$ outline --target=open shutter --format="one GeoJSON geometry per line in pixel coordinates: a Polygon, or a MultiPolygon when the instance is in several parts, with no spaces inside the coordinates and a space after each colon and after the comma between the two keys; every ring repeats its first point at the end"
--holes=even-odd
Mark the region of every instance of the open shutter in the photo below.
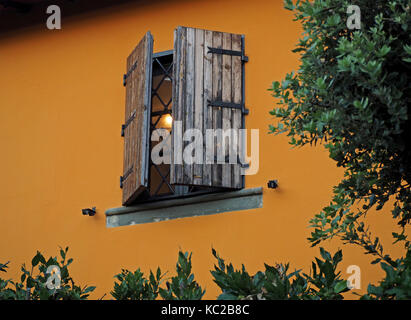
{"type": "Polygon", "coordinates": [[[183,27],[178,27],[175,31],[174,45],[173,96],[172,112],[173,116],[172,147],[170,178],[172,184],[217,187],[238,189],[244,187],[244,182],[238,157],[233,161],[228,159],[229,151],[225,143],[225,159],[217,158],[218,152],[222,148],[221,140],[212,139],[214,147],[209,149],[211,140],[207,138],[207,129],[233,129],[237,132],[236,137],[232,136],[232,147],[236,146],[239,156],[238,144],[234,140],[239,139],[238,130],[244,127],[244,116],[246,112],[244,105],[244,68],[243,64],[247,59],[244,54],[244,39],[243,35],[183,27]],[[190,142],[182,140],[182,133],[191,128],[196,128],[202,132],[203,153],[195,155],[203,160],[201,165],[196,161],[191,164],[183,161],[183,151],[190,142]]]}
{"type": "Polygon", "coordinates": [[[120,178],[120,185],[123,190],[122,201],[123,205],[130,205],[148,186],[149,162],[149,145],[151,102],[152,70],[153,39],[149,31],[143,38],[132,52],[127,59],[127,72],[124,76],[124,85],[126,89],[125,123],[122,126],[121,131],[124,138],[124,159],[123,174],[120,178]]]}

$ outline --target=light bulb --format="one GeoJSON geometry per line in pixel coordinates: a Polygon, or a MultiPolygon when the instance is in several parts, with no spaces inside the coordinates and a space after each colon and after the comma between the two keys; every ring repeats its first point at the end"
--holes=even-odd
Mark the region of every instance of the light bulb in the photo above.
{"type": "Polygon", "coordinates": [[[164,121],[165,121],[165,124],[169,127],[171,127],[173,120],[172,116],[169,114],[167,114],[164,121]]]}

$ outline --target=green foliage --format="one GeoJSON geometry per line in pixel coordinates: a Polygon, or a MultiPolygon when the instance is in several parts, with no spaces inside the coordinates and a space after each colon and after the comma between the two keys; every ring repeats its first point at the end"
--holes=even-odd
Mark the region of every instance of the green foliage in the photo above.
{"type": "Polygon", "coordinates": [[[180,251],[178,255],[178,261],[176,267],[177,275],[171,278],[171,282],[166,282],[167,289],[160,288],[160,294],[163,299],[168,300],[199,300],[204,296],[205,292],[194,279],[194,274],[191,273],[192,266],[191,259],[191,253],[189,254],[186,252],[184,253],[180,251]]]}
{"type": "Polygon", "coordinates": [[[155,300],[159,294],[161,298],[167,300],[199,300],[204,296],[205,292],[194,279],[194,274],[191,273],[192,267],[191,254],[186,253],[179,251],[176,267],[177,275],[171,277],[170,281],[166,281],[165,288],[161,287],[163,276],[159,267],[155,275],[150,270],[150,275],[147,280],[139,269],[133,273],[123,269],[121,274],[114,276],[120,283],[115,283],[114,288],[111,294],[116,300],[155,300]]]}
{"type": "MultiPolygon", "coordinates": [[[[60,248],[60,261],[55,257],[50,257],[47,261],[42,254],[38,251],[31,261],[31,268],[28,270],[24,263],[21,268],[22,273],[20,278],[20,282],[14,282],[10,280],[5,281],[0,279],[0,299],[23,300],[82,300],[87,299],[89,295],[96,288],[86,286],[82,288],[75,284],[69,273],[68,267],[73,261],[73,259],[67,259],[68,246],[64,250],[60,248]],[[48,289],[46,283],[50,275],[47,271],[50,266],[57,266],[60,271],[59,277],[60,279],[60,286],[53,289],[48,289]]],[[[8,266],[2,264],[0,268],[3,271],[8,266]]]]}
{"type": "Polygon", "coordinates": [[[236,270],[231,263],[227,265],[223,259],[222,260],[213,248],[212,252],[218,263],[211,272],[214,278],[214,282],[219,286],[222,291],[218,298],[220,300],[236,300],[240,299],[251,300],[317,300],[321,299],[328,300],[338,300],[343,299],[342,293],[348,291],[346,280],[341,279],[340,272],[336,273],[337,266],[342,259],[342,252],[338,251],[333,257],[321,247],[321,255],[324,260],[316,258],[316,262],[312,263],[312,275],[302,274],[300,270],[288,273],[289,265],[277,264],[275,267],[265,264],[265,272],[259,271],[254,275],[250,276],[243,264],[241,270],[236,270]]]}
{"type": "Polygon", "coordinates": [[[159,291],[159,287],[161,280],[163,276],[161,272],[160,268],[158,268],[155,276],[151,270],[148,280],[145,278],[143,273],[138,269],[133,273],[128,270],[122,269],[121,273],[115,276],[119,283],[115,283],[114,288],[111,294],[116,300],[154,300],[158,297],[159,291]]]}
{"type": "Polygon", "coordinates": [[[260,271],[254,276],[250,276],[243,264],[241,270],[235,270],[232,264],[226,265],[224,260],[220,258],[214,249],[212,249],[212,253],[218,262],[218,266],[214,266],[215,270],[211,272],[214,278],[214,282],[221,288],[222,292],[217,299],[222,300],[242,299],[251,296],[256,296],[261,293],[263,285],[262,280],[263,276],[260,271]]]}
{"type": "Polygon", "coordinates": [[[402,242],[406,250],[411,245],[404,230],[411,220],[411,139],[410,106],[411,96],[411,50],[410,27],[411,17],[409,0],[358,0],[353,3],[349,0],[330,0],[298,1],[286,0],[285,8],[295,12],[295,20],[301,22],[304,32],[294,51],[301,54],[301,63],[298,71],[287,74],[282,82],[274,82],[270,89],[280,105],[270,112],[279,122],[270,126],[270,133],[286,133],[290,139],[290,144],[294,146],[315,145],[321,142],[329,152],[329,156],[345,171],[344,178],[334,189],[334,196],[330,204],[312,218],[310,223],[314,230],[309,240],[313,246],[327,239],[339,236],[344,242],[361,246],[367,254],[375,255],[375,263],[384,261],[384,266],[392,266],[394,260],[385,253],[378,237],[373,237],[369,231],[366,217],[371,208],[381,210],[390,199],[392,216],[398,224],[400,232],[393,232],[394,242],[402,242]],[[347,7],[352,4],[358,5],[361,10],[361,30],[351,30],[347,28],[347,7]]]}
{"type": "Polygon", "coordinates": [[[408,250],[405,258],[398,259],[390,264],[381,263],[382,268],[386,274],[385,278],[380,282],[378,286],[369,285],[367,289],[367,294],[361,297],[361,299],[368,300],[411,300],[411,250],[408,250]]]}
{"type": "Polygon", "coordinates": [[[9,262],[4,263],[6,264],[0,263],[0,272],[5,272],[8,270],[6,270],[8,267],[9,262]]]}
{"type": "MultiPolygon", "coordinates": [[[[5,280],[0,278],[0,300],[10,300],[14,298],[15,296],[15,290],[14,290],[8,286],[10,285],[14,285],[14,283],[10,280],[5,280]]],[[[4,263],[6,264],[0,263],[0,272],[7,272],[9,262],[4,263]]]]}
{"type": "Polygon", "coordinates": [[[342,260],[342,250],[337,251],[333,257],[326,251],[322,248],[320,248],[320,253],[323,259],[315,258],[316,262],[312,262],[312,275],[303,274],[307,280],[312,286],[309,290],[311,296],[316,299],[327,300],[339,300],[343,299],[342,293],[348,291],[347,282],[346,280],[341,279],[341,273],[337,271],[337,266],[342,260]]]}

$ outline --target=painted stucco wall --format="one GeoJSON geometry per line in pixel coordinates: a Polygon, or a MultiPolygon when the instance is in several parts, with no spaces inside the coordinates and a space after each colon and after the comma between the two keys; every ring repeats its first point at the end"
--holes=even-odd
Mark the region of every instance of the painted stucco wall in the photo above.
{"type": "MultiPolygon", "coordinates": [[[[99,298],[113,287],[113,276],[122,268],[135,269],[140,266],[144,271],[161,266],[163,270],[173,270],[179,249],[193,252],[194,272],[198,281],[207,290],[206,298],[214,299],[219,291],[208,272],[213,268],[212,246],[223,257],[237,265],[244,263],[251,273],[263,268],[263,263],[290,262],[292,268],[304,268],[309,271],[310,262],[318,250],[310,248],[306,239],[309,235],[308,220],[329,202],[333,185],[342,177],[342,171],[337,169],[322,147],[292,150],[285,137],[268,135],[268,125],[274,121],[268,113],[275,104],[267,89],[273,80],[280,80],[287,72],[298,68],[298,56],[290,53],[300,33],[300,26],[292,21],[292,14],[282,8],[282,1],[210,0],[174,0],[122,5],[68,18],[63,17],[61,31],[49,31],[42,25],[0,35],[0,261],[12,260],[9,277],[17,277],[22,262],[29,263],[38,249],[48,256],[57,254],[59,246],[69,246],[73,258],[72,275],[81,284],[98,285],[92,297],[99,298]],[[173,29],[179,25],[245,34],[248,62],[246,66],[246,105],[250,110],[245,126],[260,129],[260,169],[257,175],[246,177],[246,188],[264,186],[263,208],[234,214],[230,213],[112,229],[106,229],[104,211],[122,204],[118,178],[122,172],[123,141],[120,135],[120,126],[124,120],[125,89],[122,85],[122,76],[125,71],[125,59],[148,29],[153,33],[155,52],[172,49],[173,29]],[[82,216],[81,208],[96,206],[98,213],[93,217],[82,216]],[[280,187],[275,190],[266,188],[269,179],[278,179],[280,187]]],[[[371,281],[376,282],[382,274],[377,266],[369,266],[370,257],[364,256],[360,249],[344,246],[338,240],[325,244],[328,250],[344,247],[343,274],[349,264],[361,266],[363,288],[371,281]]],[[[379,234],[389,250],[390,219],[387,214],[371,215],[374,231],[379,234]]]]}

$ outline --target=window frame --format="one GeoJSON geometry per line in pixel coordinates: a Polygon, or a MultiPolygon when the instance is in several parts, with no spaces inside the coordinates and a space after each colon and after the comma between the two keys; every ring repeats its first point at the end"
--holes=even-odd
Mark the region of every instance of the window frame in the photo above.
{"type": "MultiPolygon", "coordinates": [[[[144,102],[145,111],[147,120],[146,124],[147,130],[143,134],[148,136],[144,137],[147,141],[147,145],[145,149],[147,154],[147,160],[145,168],[145,181],[144,188],[138,196],[126,203],[123,200],[123,206],[131,206],[145,203],[171,199],[175,199],[220,192],[227,192],[245,189],[245,177],[244,173],[233,173],[230,179],[230,172],[233,167],[229,170],[223,171],[223,180],[219,179],[219,173],[213,169],[213,176],[210,180],[186,180],[187,175],[183,175],[179,172],[181,177],[176,179],[176,167],[180,165],[178,162],[169,164],[168,171],[164,172],[164,168],[152,163],[151,154],[153,143],[151,139],[153,133],[164,114],[171,114],[175,120],[182,121],[192,121],[189,117],[181,119],[175,117],[186,113],[191,115],[190,110],[192,107],[191,97],[185,95],[189,88],[188,80],[182,76],[176,76],[176,70],[183,65],[186,70],[194,70],[194,68],[187,67],[187,61],[197,60],[193,66],[197,64],[205,67],[205,63],[211,59],[217,61],[217,67],[213,67],[216,62],[213,62],[211,74],[211,79],[214,89],[215,83],[220,83],[216,87],[219,91],[215,94],[213,88],[213,93],[200,99],[200,105],[204,104],[204,107],[216,107],[210,108],[214,123],[216,118],[219,124],[213,123],[210,129],[215,129],[226,128],[224,122],[225,121],[231,122],[233,128],[241,129],[245,129],[245,115],[248,115],[248,111],[245,107],[245,62],[249,61],[245,54],[244,35],[215,31],[206,30],[179,26],[175,29],[174,36],[174,49],[154,53],[152,44],[153,39],[149,30],[146,35],[150,36],[151,46],[151,58],[145,61],[150,70],[149,81],[146,77],[145,86],[149,83],[149,89],[144,91],[147,102],[144,102]],[[241,73],[241,78],[234,80],[230,74],[225,78],[221,75],[228,73],[221,67],[226,59],[231,63],[231,58],[226,58],[229,56],[237,56],[240,60],[236,60],[236,74],[241,73]],[[170,80],[172,89],[170,100],[162,99],[159,89],[165,80],[170,80]],[[199,49],[200,55],[192,52],[188,53],[190,57],[182,58],[182,51],[185,56],[187,51],[181,50],[181,46],[190,47],[196,45],[199,49]],[[238,118],[231,117],[231,111],[223,116],[223,112],[229,109],[238,111],[241,110],[241,120],[238,118]],[[179,86],[187,86],[187,88],[183,88],[184,95],[181,99],[177,99],[176,91],[179,86]],[[152,106],[155,96],[159,97],[160,107],[154,111],[152,106]],[[225,97],[221,92],[223,88],[227,88],[225,95],[235,88],[237,96],[233,92],[230,97],[225,97]],[[163,76],[154,89],[154,83],[157,76],[163,76]],[[159,181],[156,186],[157,181],[152,178],[153,173],[159,176],[159,181]],[[192,35],[199,33],[198,40],[192,35]],[[188,43],[181,44],[185,41],[187,34],[188,43]],[[165,184],[170,192],[163,189],[165,184]],[[158,117],[157,121],[152,122],[154,117],[158,117]],[[237,62],[241,60],[241,67],[237,62]],[[237,86],[233,86],[236,80],[237,86]],[[191,101],[186,104],[183,101],[191,101]],[[208,41],[206,41],[206,32],[208,41]],[[152,170],[154,166],[156,170],[152,170]],[[232,180],[236,177],[236,181],[232,180]]],[[[199,112],[196,108],[196,121],[210,117],[210,112],[204,110],[199,112]]],[[[247,168],[248,164],[242,162],[239,156],[235,167],[237,171],[239,164],[241,172],[242,168],[247,168]]],[[[175,148],[173,141],[175,135],[178,131],[173,132],[174,123],[170,132],[171,140],[171,148],[175,148]]],[[[126,85],[126,80],[129,75],[134,69],[134,65],[132,68],[128,67],[127,72],[124,76],[124,85],[126,85]]],[[[126,179],[128,171],[120,179],[120,185],[122,188],[122,182],[126,179]]],[[[214,162],[212,167],[225,165],[224,163],[214,162]]],[[[244,136],[240,142],[243,146],[246,142],[244,136]]],[[[128,120],[132,117],[127,117],[124,127],[127,127],[128,120]]],[[[193,75],[190,71],[191,78],[191,86],[193,82],[193,75]]],[[[140,93],[137,93],[137,100],[141,99],[140,93]]],[[[198,92],[197,88],[202,88],[201,85],[195,89],[198,98],[198,92]]],[[[232,60],[232,67],[234,70],[234,60],[232,60]]],[[[204,68],[197,69],[202,73],[204,68]]],[[[190,122],[187,127],[193,127],[190,122]]],[[[173,149],[171,149],[171,156],[173,157],[173,149]]],[[[190,163],[187,168],[190,172],[190,163]]],[[[184,71],[188,75],[189,71],[184,71]]],[[[223,167],[218,167],[219,171],[223,167]]],[[[199,179],[198,175],[194,178],[199,179]]],[[[204,74],[204,83],[206,78],[204,74]]],[[[242,158],[245,159],[244,153],[242,158]]],[[[207,81],[211,81],[209,77],[207,81]]],[[[202,93],[205,95],[206,91],[202,93]]]]}

